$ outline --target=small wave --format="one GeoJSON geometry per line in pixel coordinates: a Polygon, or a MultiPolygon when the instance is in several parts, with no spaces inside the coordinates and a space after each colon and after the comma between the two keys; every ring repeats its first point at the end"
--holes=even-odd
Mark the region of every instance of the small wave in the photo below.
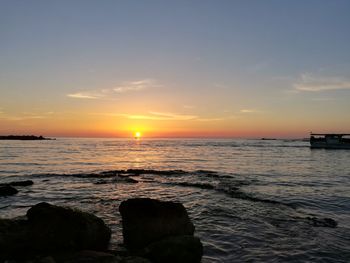
{"type": "Polygon", "coordinates": [[[326,218],[314,216],[299,217],[295,217],[291,216],[291,217],[287,219],[275,218],[269,221],[274,226],[278,228],[282,226],[287,224],[287,226],[291,223],[296,223],[301,222],[309,225],[315,227],[316,227],[336,228],[338,224],[338,222],[337,221],[331,218],[326,218]]]}
{"type": "Polygon", "coordinates": [[[54,173],[36,174],[32,176],[66,176],[86,178],[105,178],[119,176],[123,176],[127,177],[131,176],[150,175],[172,176],[181,175],[192,174],[196,174],[205,175],[209,177],[220,177],[225,178],[225,175],[223,177],[214,171],[200,170],[193,171],[177,170],[165,170],[143,169],[127,169],[123,170],[111,170],[99,172],[90,172],[68,173],[54,173]]]}
{"type": "Polygon", "coordinates": [[[306,219],[309,223],[311,225],[315,227],[327,227],[334,228],[339,224],[336,221],[330,218],[325,218],[311,217],[307,217],[306,219]]]}
{"type": "Polygon", "coordinates": [[[186,187],[191,187],[203,189],[207,189],[212,190],[210,189],[215,189],[215,186],[211,184],[207,183],[196,183],[184,182],[181,182],[177,183],[171,183],[172,185],[176,185],[186,187]]]}
{"type": "MultiPolygon", "coordinates": [[[[239,187],[235,186],[229,186],[231,187],[219,188],[218,190],[230,196],[230,197],[240,199],[249,201],[254,202],[258,202],[270,204],[287,206],[292,208],[294,209],[296,208],[294,204],[290,203],[285,203],[280,201],[269,199],[267,199],[260,197],[255,196],[252,194],[247,193],[240,190],[239,187]]],[[[246,183],[244,182],[238,182],[241,183],[246,183]]]]}

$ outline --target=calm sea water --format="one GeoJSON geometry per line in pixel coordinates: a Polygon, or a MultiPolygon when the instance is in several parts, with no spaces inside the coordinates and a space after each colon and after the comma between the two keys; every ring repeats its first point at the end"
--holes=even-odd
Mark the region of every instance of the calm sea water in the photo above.
{"type": "Polygon", "coordinates": [[[168,139],[157,140],[95,139],[65,139],[61,138],[54,141],[0,141],[0,183],[17,180],[30,179],[34,181],[34,185],[29,187],[18,187],[19,193],[15,196],[0,198],[0,217],[13,217],[23,215],[30,206],[42,201],[63,205],[78,207],[83,210],[92,212],[103,218],[113,230],[112,248],[122,241],[120,218],[118,207],[121,201],[133,197],[148,197],[182,202],[187,209],[196,227],[196,233],[201,239],[205,248],[203,262],[350,262],[350,150],[310,150],[307,142],[295,141],[168,139]],[[84,174],[131,168],[156,170],[133,178],[139,183],[129,183],[111,178],[85,178],[84,174]],[[330,218],[339,223],[335,229],[324,224],[326,218],[330,218]],[[161,171],[178,170],[170,173],[161,171]]]}

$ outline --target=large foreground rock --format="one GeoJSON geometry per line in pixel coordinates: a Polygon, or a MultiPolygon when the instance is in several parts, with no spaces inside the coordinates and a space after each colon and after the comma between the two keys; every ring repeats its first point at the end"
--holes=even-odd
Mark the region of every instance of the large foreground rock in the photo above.
{"type": "Polygon", "coordinates": [[[90,213],[82,212],[78,210],[51,205],[47,203],[41,203],[34,206],[27,211],[28,220],[31,227],[30,230],[32,234],[35,247],[39,249],[44,248],[45,250],[70,249],[76,250],[81,249],[103,250],[107,248],[110,239],[111,233],[110,229],[105,224],[103,220],[90,213]]]}
{"type": "Polygon", "coordinates": [[[186,210],[182,204],[171,202],[166,202],[145,198],[138,198],[134,199],[130,199],[122,202],[119,208],[122,217],[124,244],[130,249],[138,249],[143,248],[150,244],[170,236],[193,235],[194,231],[194,226],[189,218],[186,210]]]}
{"type": "Polygon", "coordinates": [[[169,237],[157,242],[151,244],[144,249],[144,256],[150,259],[154,263],[165,263],[163,262],[172,263],[197,263],[201,262],[201,258],[203,253],[203,247],[199,239],[199,238],[191,236],[172,236],[174,237],[169,237]]]}
{"type": "Polygon", "coordinates": [[[55,253],[61,251],[74,251],[87,249],[90,250],[103,250],[107,248],[111,234],[110,230],[101,219],[91,214],[67,208],[51,205],[47,203],[40,203],[27,210],[27,216],[28,220],[18,220],[0,219],[0,259],[14,258],[31,256],[38,254],[46,254],[55,253]]]}

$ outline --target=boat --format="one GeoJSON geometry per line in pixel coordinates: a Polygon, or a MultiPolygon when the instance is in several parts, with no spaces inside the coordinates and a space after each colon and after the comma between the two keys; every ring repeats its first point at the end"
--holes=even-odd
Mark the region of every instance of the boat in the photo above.
{"type": "Polygon", "coordinates": [[[334,149],[350,149],[350,137],[349,139],[350,134],[323,134],[311,133],[310,136],[310,148],[315,149],[315,148],[334,149]]]}

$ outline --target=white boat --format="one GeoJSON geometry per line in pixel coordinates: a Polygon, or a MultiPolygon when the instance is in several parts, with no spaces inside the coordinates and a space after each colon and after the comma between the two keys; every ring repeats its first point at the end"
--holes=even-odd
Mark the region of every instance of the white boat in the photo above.
{"type": "Polygon", "coordinates": [[[337,149],[350,149],[350,138],[345,138],[349,136],[350,136],[350,134],[321,134],[311,133],[310,136],[310,147],[312,148],[316,148],[337,149]]]}

